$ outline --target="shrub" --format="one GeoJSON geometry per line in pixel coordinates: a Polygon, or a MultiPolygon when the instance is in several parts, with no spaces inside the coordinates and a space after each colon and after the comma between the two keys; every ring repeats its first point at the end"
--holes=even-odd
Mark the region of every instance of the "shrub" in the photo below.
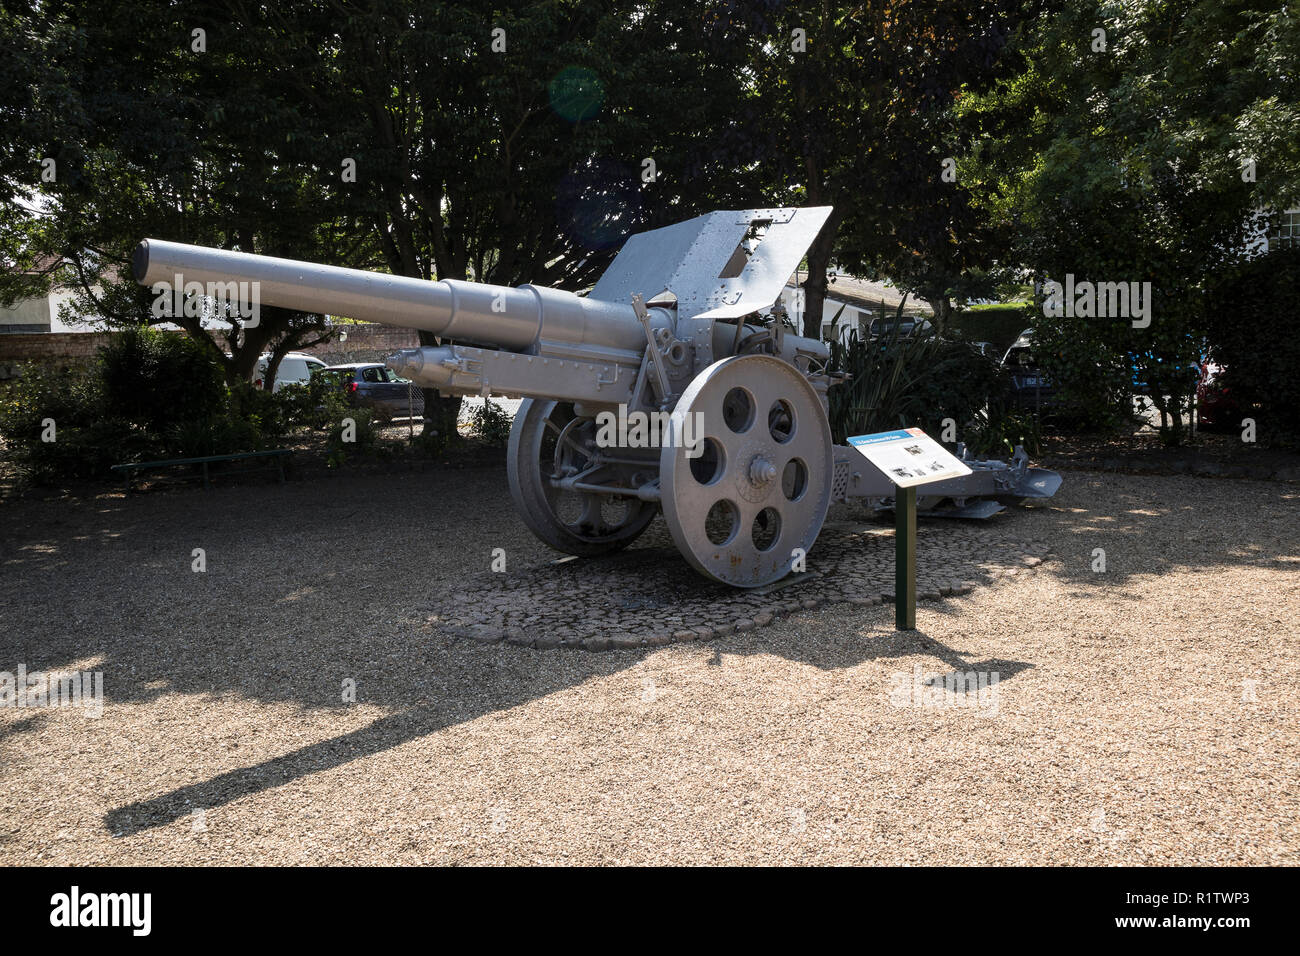
{"type": "Polygon", "coordinates": [[[1012,413],[996,410],[992,407],[982,412],[961,432],[971,454],[977,457],[1001,458],[1012,454],[1016,445],[1022,445],[1030,456],[1037,456],[1041,451],[1041,426],[1039,418],[1030,413],[1012,413]]]}
{"type": "Polygon", "coordinates": [[[111,477],[110,465],[128,461],[213,455],[256,450],[280,439],[290,426],[285,404],[270,394],[248,386],[227,390],[214,363],[196,346],[177,335],[134,329],[118,334],[91,368],[56,374],[36,365],[24,368],[22,377],[6,386],[0,399],[0,433],[5,439],[7,454],[29,478],[44,485],[66,478],[111,477]],[[43,441],[49,419],[54,423],[54,441],[43,441]]]}
{"type": "Polygon", "coordinates": [[[54,372],[41,366],[29,364],[22,368],[20,377],[6,384],[0,398],[0,434],[12,441],[39,440],[45,418],[54,419],[59,428],[90,425],[99,418],[99,394],[98,379],[91,370],[82,369],[54,372]]]}
{"type": "Polygon", "coordinates": [[[242,383],[230,389],[228,399],[228,413],[224,417],[246,421],[253,426],[257,434],[258,446],[275,443],[296,427],[308,424],[305,420],[297,394],[307,390],[303,385],[287,386],[276,392],[256,388],[249,384],[242,383]]]}
{"type": "Polygon", "coordinates": [[[952,333],[971,342],[988,341],[993,347],[999,360],[1023,330],[1035,326],[1037,316],[1041,316],[1041,311],[1035,309],[1032,303],[1001,304],[972,306],[950,316],[947,326],[952,333]]]}
{"type": "Polygon", "coordinates": [[[369,453],[374,450],[378,435],[372,410],[365,408],[351,408],[340,398],[333,401],[331,397],[326,399],[330,422],[326,445],[328,467],[338,467],[350,458],[369,453]]]}
{"type": "Polygon", "coordinates": [[[512,418],[504,409],[489,398],[485,398],[482,404],[471,411],[469,417],[471,433],[490,445],[503,445],[508,441],[513,422],[512,418]]]}
{"type": "Polygon", "coordinates": [[[1237,264],[1215,277],[1209,284],[1207,303],[1209,315],[1207,326],[1210,358],[1224,366],[1223,381],[1245,416],[1256,415],[1260,440],[1288,446],[1300,445],[1300,340],[1295,333],[1300,322],[1300,247],[1278,250],[1237,264]]]}
{"type": "Polygon", "coordinates": [[[325,392],[322,380],[318,377],[305,384],[286,384],[273,393],[260,389],[253,390],[267,398],[275,407],[273,417],[279,428],[279,434],[286,434],[292,429],[302,427],[322,428],[327,424],[323,407],[325,392]]]}
{"type": "Polygon", "coordinates": [[[105,416],[135,422],[159,434],[175,423],[203,421],[218,415],[225,409],[226,389],[220,368],[203,346],[187,336],[170,333],[152,327],[141,326],[129,328],[113,336],[110,344],[100,349],[99,374],[105,416]]]}
{"type": "Polygon", "coordinates": [[[1040,313],[1040,320],[1034,327],[1034,355],[1053,389],[1052,406],[1044,415],[1056,428],[1069,429],[1112,431],[1133,420],[1133,375],[1125,353],[1112,345],[1113,336],[1101,322],[1087,319],[1044,318],[1040,313]]]}
{"type": "Polygon", "coordinates": [[[851,332],[846,343],[831,343],[831,369],[850,374],[848,382],[832,387],[829,394],[831,428],[836,442],[842,444],[849,435],[877,432],[903,427],[923,427],[936,438],[942,437],[944,419],[952,419],[958,427],[958,440],[965,440],[965,429],[983,415],[1000,416],[1006,380],[997,364],[965,344],[932,336],[901,337],[896,328],[890,337],[868,341],[851,332]]]}
{"type": "Polygon", "coordinates": [[[65,478],[110,477],[110,467],[132,455],[146,456],[161,451],[157,438],[136,424],[120,418],[106,417],[101,414],[102,398],[99,378],[93,369],[53,372],[36,365],[27,365],[21,377],[9,383],[0,397],[0,436],[4,437],[7,454],[28,477],[40,484],[49,484],[65,478]]]}

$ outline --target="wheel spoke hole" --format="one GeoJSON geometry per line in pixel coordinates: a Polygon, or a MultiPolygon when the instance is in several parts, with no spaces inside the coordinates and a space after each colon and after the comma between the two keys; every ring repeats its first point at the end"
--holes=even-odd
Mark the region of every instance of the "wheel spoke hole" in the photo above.
{"type": "Polygon", "coordinates": [[[740,522],[739,510],[732,502],[723,499],[714,503],[706,516],[705,523],[705,533],[711,543],[717,546],[722,546],[730,543],[736,535],[740,522]]]}
{"type": "Polygon", "coordinates": [[[703,485],[711,485],[718,481],[724,473],[726,464],[725,457],[725,452],[721,444],[713,438],[705,438],[702,443],[703,447],[702,453],[698,457],[689,459],[691,473],[697,482],[703,485]]]}
{"type": "Polygon", "coordinates": [[[560,492],[555,500],[553,511],[556,518],[561,524],[568,526],[574,526],[583,518],[586,506],[583,496],[570,492],[560,492]]]}
{"type": "Polygon", "coordinates": [[[779,443],[786,443],[794,436],[796,424],[793,408],[790,403],[782,399],[778,399],[769,409],[768,420],[768,426],[771,437],[779,443]]]}
{"type": "Polygon", "coordinates": [[[808,470],[806,465],[800,458],[792,458],[783,469],[781,483],[782,491],[786,499],[793,502],[802,499],[808,488],[808,470]]]}
{"type": "Polygon", "coordinates": [[[729,390],[723,399],[723,419],[728,428],[736,434],[741,434],[748,430],[753,424],[755,416],[755,403],[753,397],[747,389],[737,386],[729,390]]]}
{"type": "Polygon", "coordinates": [[[627,523],[633,511],[630,501],[626,498],[618,497],[605,497],[601,503],[600,512],[603,525],[605,529],[612,530],[616,529],[627,523]]]}
{"type": "Polygon", "coordinates": [[[751,530],[751,536],[755,547],[761,551],[771,550],[776,544],[780,536],[781,524],[781,518],[779,512],[769,507],[761,510],[755,517],[751,530]]]}

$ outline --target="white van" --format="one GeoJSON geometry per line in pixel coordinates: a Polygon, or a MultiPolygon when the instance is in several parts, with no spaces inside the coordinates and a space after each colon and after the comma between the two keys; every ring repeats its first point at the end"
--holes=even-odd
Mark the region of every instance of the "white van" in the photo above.
{"type": "MultiPolygon", "coordinates": [[[[326,368],[326,363],[311,355],[299,352],[290,352],[283,357],[278,367],[272,391],[277,391],[287,384],[307,384],[310,380],[313,370],[326,368]]],[[[259,359],[254,377],[255,387],[265,388],[264,381],[271,353],[264,353],[259,359]]]]}

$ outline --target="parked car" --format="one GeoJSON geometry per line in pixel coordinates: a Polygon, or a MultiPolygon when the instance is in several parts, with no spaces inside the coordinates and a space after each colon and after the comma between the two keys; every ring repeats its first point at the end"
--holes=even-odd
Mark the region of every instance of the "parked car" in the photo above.
{"type": "Polygon", "coordinates": [[[1034,352],[1034,338],[1032,329],[1025,329],[1008,349],[1002,360],[1002,365],[1009,373],[1011,383],[1010,402],[1013,407],[1022,410],[1035,410],[1050,406],[1054,399],[1054,387],[1043,372],[1034,352]]]}
{"type": "MultiPolygon", "coordinates": [[[[309,384],[313,371],[326,368],[326,363],[319,359],[306,353],[290,352],[283,357],[277,369],[272,391],[278,391],[287,384],[309,384]]],[[[254,379],[255,387],[265,388],[265,378],[269,365],[270,353],[263,353],[257,364],[254,379]]]]}
{"type": "Polygon", "coordinates": [[[423,392],[408,380],[401,378],[385,365],[378,363],[354,363],[323,367],[314,374],[324,377],[327,383],[345,392],[351,405],[373,409],[379,421],[387,422],[396,418],[419,417],[423,415],[423,392]]]}
{"type": "Polygon", "coordinates": [[[1239,427],[1245,413],[1230,390],[1223,382],[1223,367],[1213,362],[1206,362],[1202,367],[1196,390],[1199,426],[1209,429],[1239,427]]]}
{"type": "Polygon", "coordinates": [[[872,319],[868,326],[868,334],[871,339],[890,339],[896,334],[901,338],[905,338],[915,335],[927,335],[933,330],[930,322],[924,318],[904,315],[901,320],[892,316],[872,319]]]}

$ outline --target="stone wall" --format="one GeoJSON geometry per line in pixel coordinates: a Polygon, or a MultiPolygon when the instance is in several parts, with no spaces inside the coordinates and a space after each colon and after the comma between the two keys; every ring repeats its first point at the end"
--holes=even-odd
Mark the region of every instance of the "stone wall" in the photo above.
{"type": "Polygon", "coordinates": [[[335,340],[306,350],[309,354],[313,354],[330,364],[341,364],[355,362],[380,361],[399,349],[416,347],[419,343],[416,330],[373,324],[346,326],[346,339],[342,342],[335,340]]]}
{"type": "MultiPolygon", "coordinates": [[[[20,364],[31,362],[54,368],[66,368],[89,363],[95,356],[98,349],[108,343],[114,333],[102,332],[79,332],[75,333],[0,333],[0,379],[17,376],[20,364]]],[[[346,337],[344,341],[333,340],[306,350],[330,364],[377,361],[399,349],[418,345],[416,330],[371,324],[345,326],[346,337]]]]}

